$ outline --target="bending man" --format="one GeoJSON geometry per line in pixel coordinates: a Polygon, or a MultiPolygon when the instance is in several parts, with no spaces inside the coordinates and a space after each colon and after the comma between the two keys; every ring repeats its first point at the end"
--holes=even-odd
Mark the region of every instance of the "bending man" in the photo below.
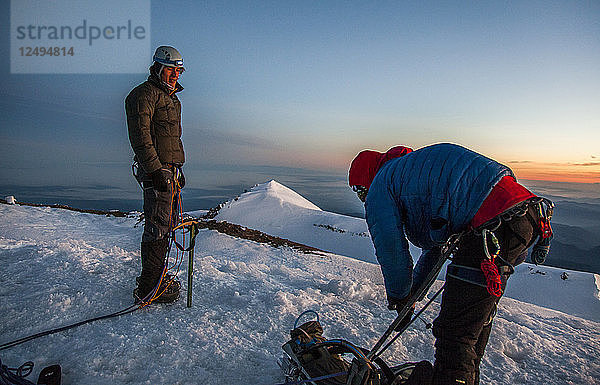
{"type": "MultiPolygon", "coordinates": [[[[539,236],[538,256],[545,257],[551,233],[548,220],[551,213],[551,203],[536,196],[518,183],[509,168],[470,150],[454,144],[436,144],[413,151],[408,147],[397,146],[384,153],[367,150],[362,152],[353,160],[349,172],[349,183],[365,203],[366,219],[383,275],[390,310],[399,310],[415,303],[408,303],[411,290],[420,286],[437,261],[442,258],[441,249],[451,235],[464,232],[448,271],[440,312],[433,325],[433,332],[436,339],[435,363],[433,367],[426,361],[417,366],[409,383],[418,384],[477,384],[479,380],[479,367],[489,336],[496,307],[513,267],[525,260],[527,250],[539,236]],[[409,251],[408,240],[423,250],[415,268],[409,251]]],[[[411,314],[403,322],[408,322],[411,314]]]]}

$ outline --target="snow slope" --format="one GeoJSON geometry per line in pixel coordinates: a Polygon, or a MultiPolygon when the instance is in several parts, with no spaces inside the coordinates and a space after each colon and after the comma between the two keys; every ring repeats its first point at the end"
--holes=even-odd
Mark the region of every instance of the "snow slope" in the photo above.
{"type": "MultiPolygon", "coordinates": [[[[222,220],[260,230],[266,233],[309,245],[337,254],[377,263],[365,220],[322,211],[291,190],[275,181],[256,186],[246,193],[224,205],[215,219],[222,220]]],[[[560,275],[567,270],[550,267],[523,264],[518,266],[508,285],[506,296],[585,318],[591,320],[600,321],[599,287],[596,282],[597,278],[594,274],[581,272],[568,272],[568,280],[561,280],[560,275]]],[[[410,248],[413,259],[417,259],[421,251],[411,244],[410,248]]],[[[445,279],[445,268],[440,273],[439,279],[445,279]]]]}
{"type": "MultiPolygon", "coordinates": [[[[384,306],[385,296],[378,265],[334,254],[319,255],[307,254],[287,248],[276,248],[202,229],[196,241],[192,308],[187,308],[183,299],[172,305],[156,305],[119,318],[101,321],[23,344],[0,352],[3,363],[15,367],[30,359],[37,364],[29,380],[34,380],[42,367],[59,362],[63,369],[63,384],[276,384],[284,381],[275,362],[297,315],[308,308],[318,311],[327,336],[346,339],[367,347],[375,342],[394,317],[384,306]]],[[[106,217],[55,209],[0,205],[0,343],[95,316],[110,313],[131,305],[135,277],[139,272],[139,241],[142,229],[133,227],[137,219],[106,217]]],[[[600,324],[595,321],[511,298],[503,298],[482,366],[482,383],[541,384],[595,384],[600,375],[600,324]]],[[[383,357],[392,363],[408,360],[433,359],[433,336],[418,322],[383,357]]],[[[577,272],[568,272],[575,296],[569,302],[597,298],[597,289],[588,288],[577,272]]],[[[424,315],[428,321],[434,318],[439,306],[436,302],[424,315]]],[[[565,303],[556,291],[546,297],[565,303]]],[[[552,275],[529,274],[534,279],[548,279],[552,275]]],[[[184,286],[186,274],[184,263],[179,274],[184,286]]],[[[257,211],[269,212],[273,207],[256,207],[257,211]]],[[[314,239],[336,234],[328,230],[314,239]]],[[[279,195],[282,204],[290,203],[279,195]]],[[[527,291],[537,290],[533,284],[527,291]]],[[[552,281],[544,290],[556,284],[552,281]]]]}

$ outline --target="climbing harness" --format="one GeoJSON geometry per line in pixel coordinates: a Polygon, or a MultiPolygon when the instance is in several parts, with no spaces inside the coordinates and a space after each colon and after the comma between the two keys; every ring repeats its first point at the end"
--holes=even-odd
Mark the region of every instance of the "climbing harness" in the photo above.
{"type": "Polygon", "coordinates": [[[549,244],[553,237],[553,232],[550,224],[553,214],[554,208],[554,204],[551,200],[541,197],[533,197],[522,202],[516,205],[478,227],[476,233],[486,229],[492,232],[496,231],[503,222],[508,223],[514,218],[526,216],[533,228],[537,230],[538,239],[532,250],[532,260],[536,265],[544,262],[549,250],[549,244]],[[528,211],[532,206],[538,216],[537,222],[528,211]]]}
{"type": "MultiPolygon", "coordinates": [[[[480,266],[479,268],[457,264],[454,262],[447,266],[447,271],[446,276],[479,286],[487,289],[488,285],[480,266]]],[[[507,276],[512,274],[513,266],[500,265],[502,266],[497,267],[500,277],[507,276]]]]}
{"type": "Polygon", "coordinates": [[[502,282],[495,259],[499,258],[500,246],[497,238],[494,233],[487,229],[483,229],[481,234],[483,239],[483,246],[485,255],[480,264],[481,271],[482,271],[485,278],[487,291],[491,295],[498,297],[502,296],[502,282]],[[488,247],[488,235],[491,239],[495,248],[494,252],[490,254],[488,247]]]}
{"type": "Polygon", "coordinates": [[[503,212],[472,231],[482,238],[484,258],[481,262],[479,269],[454,263],[450,264],[447,269],[447,276],[486,288],[489,294],[498,297],[502,296],[502,283],[515,271],[514,266],[501,257],[499,242],[494,232],[499,228],[502,223],[508,223],[516,217],[526,217],[530,222],[536,233],[529,244],[517,234],[509,226],[509,230],[528,248],[534,243],[536,235],[538,239],[532,249],[531,258],[536,265],[544,262],[549,250],[550,242],[553,236],[550,224],[554,205],[550,200],[540,197],[535,197],[524,201],[503,212]],[[536,221],[529,212],[530,207],[534,209],[539,219],[536,221]],[[490,251],[490,242],[495,250],[490,251]]]}

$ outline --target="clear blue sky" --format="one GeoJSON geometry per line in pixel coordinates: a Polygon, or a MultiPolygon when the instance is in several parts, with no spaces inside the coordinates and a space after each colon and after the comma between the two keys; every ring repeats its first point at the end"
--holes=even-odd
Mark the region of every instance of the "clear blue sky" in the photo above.
{"type": "MultiPolygon", "coordinates": [[[[600,182],[600,1],[511,1],[425,1],[421,2],[285,1],[231,2],[153,1],[151,7],[151,47],[166,44],[175,46],[183,53],[187,70],[179,80],[186,90],[179,94],[183,105],[184,141],[190,168],[208,164],[296,166],[317,169],[345,170],[354,155],[363,148],[384,150],[398,143],[416,147],[436,142],[453,141],[498,159],[530,179],[571,180],[573,176],[589,182],[600,182]]],[[[77,174],[80,164],[128,164],[132,154],[127,140],[123,100],[130,89],[146,79],[144,74],[11,75],[8,56],[9,6],[5,0],[1,4],[2,64],[0,153],[1,177],[5,182],[79,180],[64,178],[64,171],[77,174]]],[[[118,60],[128,60],[128,52],[109,52],[118,60]]]]}

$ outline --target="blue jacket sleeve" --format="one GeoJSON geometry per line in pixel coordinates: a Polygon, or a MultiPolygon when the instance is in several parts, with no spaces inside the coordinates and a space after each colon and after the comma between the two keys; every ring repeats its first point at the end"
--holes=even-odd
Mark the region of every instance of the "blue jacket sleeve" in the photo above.
{"type": "MultiPolygon", "coordinates": [[[[435,265],[439,260],[442,256],[440,247],[435,247],[428,250],[423,250],[423,251],[414,269],[413,274],[413,283],[414,287],[419,287],[424,284],[427,277],[432,270],[435,265]]],[[[422,298],[418,299],[422,301],[422,298]]]]}
{"type": "Polygon", "coordinates": [[[375,247],[377,259],[380,264],[388,297],[403,298],[410,294],[412,283],[412,270],[413,264],[404,230],[401,212],[391,193],[383,183],[373,183],[370,188],[365,205],[366,218],[373,243],[375,247]]]}

